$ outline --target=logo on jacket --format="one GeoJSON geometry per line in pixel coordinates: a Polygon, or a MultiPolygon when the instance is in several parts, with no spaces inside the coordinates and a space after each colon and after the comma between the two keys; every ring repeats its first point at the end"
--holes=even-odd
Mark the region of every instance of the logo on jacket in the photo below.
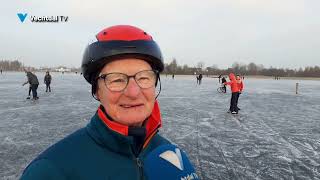
{"type": "Polygon", "coordinates": [[[184,167],[182,158],[180,149],[176,148],[175,147],[175,152],[174,152],[170,150],[168,150],[160,154],[159,157],[160,157],[165,160],[169,162],[176,167],[182,171],[184,170],[184,167]]]}

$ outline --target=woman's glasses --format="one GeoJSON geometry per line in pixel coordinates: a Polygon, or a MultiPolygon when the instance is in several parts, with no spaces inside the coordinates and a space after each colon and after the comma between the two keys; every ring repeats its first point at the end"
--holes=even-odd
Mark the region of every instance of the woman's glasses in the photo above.
{"type": "Polygon", "coordinates": [[[110,91],[119,92],[119,91],[123,91],[127,86],[130,78],[134,78],[135,81],[140,88],[145,89],[155,86],[157,79],[158,75],[158,71],[152,70],[143,70],[131,76],[126,75],[126,74],[114,72],[114,73],[101,74],[98,78],[99,79],[103,79],[106,86],[110,91]]]}

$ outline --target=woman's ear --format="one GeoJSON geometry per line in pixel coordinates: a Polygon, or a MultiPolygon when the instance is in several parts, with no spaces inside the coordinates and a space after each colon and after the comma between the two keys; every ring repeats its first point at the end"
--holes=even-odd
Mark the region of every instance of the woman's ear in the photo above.
{"type": "Polygon", "coordinates": [[[100,101],[100,96],[101,98],[100,94],[98,82],[96,84],[95,95],[97,100],[100,101]]]}
{"type": "Polygon", "coordinates": [[[100,94],[97,88],[95,95],[96,98],[99,102],[100,100],[100,94]]]}
{"type": "Polygon", "coordinates": [[[98,82],[93,82],[91,87],[91,91],[93,98],[97,100],[98,101],[100,101],[100,97],[99,99],[100,96],[98,92],[99,88],[98,86],[98,82]]]}

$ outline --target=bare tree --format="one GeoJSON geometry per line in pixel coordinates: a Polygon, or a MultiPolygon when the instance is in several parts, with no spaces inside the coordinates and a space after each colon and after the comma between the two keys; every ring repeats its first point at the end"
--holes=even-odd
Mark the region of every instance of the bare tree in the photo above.
{"type": "Polygon", "coordinates": [[[174,57],[172,61],[170,64],[169,63],[167,70],[168,68],[168,72],[174,74],[172,73],[176,73],[178,66],[177,61],[174,57]]]}
{"type": "Polygon", "coordinates": [[[201,61],[197,63],[197,68],[202,72],[204,69],[205,63],[202,61],[201,61]]]}

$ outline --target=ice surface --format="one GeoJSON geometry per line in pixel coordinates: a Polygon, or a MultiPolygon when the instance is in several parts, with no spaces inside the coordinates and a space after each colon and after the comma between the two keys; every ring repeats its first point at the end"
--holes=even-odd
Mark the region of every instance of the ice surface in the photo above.
{"type": "MultiPolygon", "coordinates": [[[[162,76],[162,90],[159,100],[164,124],[159,132],[186,151],[202,179],[320,179],[320,81],[298,80],[244,79],[245,89],[239,100],[240,113],[236,115],[227,114],[231,94],[219,94],[216,90],[219,85],[216,79],[205,77],[201,85],[196,85],[196,78],[192,76],[176,76],[174,80],[169,77],[162,76]],[[295,95],[295,85],[298,81],[299,85],[299,94],[295,95]]],[[[27,96],[28,86],[20,86],[26,80],[25,73],[6,73],[0,75],[0,157],[1,161],[0,172],[0,179],[18,179],[26,165],[42,151],[63,137],[84,126],[95,112],[98,104],[91,96],[90,87],[79,74],[67,74],[53,73],[52,92],[47,94],[43,83],[44,73],[37,73],[40,83],[38,90],[40,99],[35,102],[25,99],[27,96]]]]}

